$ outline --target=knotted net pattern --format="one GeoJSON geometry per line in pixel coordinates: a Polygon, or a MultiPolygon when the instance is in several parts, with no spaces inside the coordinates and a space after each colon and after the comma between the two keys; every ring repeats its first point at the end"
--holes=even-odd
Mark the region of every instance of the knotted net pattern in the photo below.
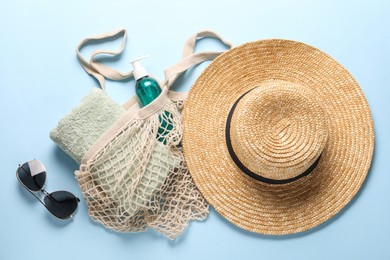
{"type": "Polygon", "coordinates": [[[113,230],[123,232],[139,232],[152,228],[172,239],[180,235],[191,220],[204,220],[208,214],[208,204],[195,185],[189,172],[183,154],[181,145],[182,133],[181,112],[183,105],[183,101],[172,101],[168,98],[166,104],[157,112],[144,119],[131,119],[112,140],[88,162],[80,166],[80,170],[76,172],[76,178],[82,191],[87,204],[90,216],[96,221],[113,230]]]}

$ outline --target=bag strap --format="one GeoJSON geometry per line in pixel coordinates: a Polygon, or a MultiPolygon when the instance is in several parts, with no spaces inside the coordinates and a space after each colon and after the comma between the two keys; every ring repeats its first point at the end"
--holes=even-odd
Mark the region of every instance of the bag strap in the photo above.
{"type": "Polygon", "coordinates": [[[189,37],[185,43],[183,53],[183,57],[185,57],[189,56],[194,53],[195,48],[197,40],[199,40],[203,38],[214,38],[219,40],[224,44],[230,48],[232,47],[232,44],[224,39],[223,37],[213,31],[205,30],[196,33],[190,37],[189,37]]]}
{"type": "Polygon", "coordinates": [[[126,79],[133,76],[133,71],[125,72],[121,72],[113,69],[95,60],[97,55],[104,54],[109,55],[113,57],[120,55],[123,51],[126,43],[127,31],[124,29],[120,29],[114,31],[93,36],[86,38],[80,42],[77,47],[76,52],[79,62],[86,72],[98,80],[100,86],[104,91],[105,87],[105,78],[113,80],[121,80],[126,79]],[[112,38],[116,38],[118,37],[122,37],[121,45],[119,49],[111,51],[109,50],[96,50],[92,53],[89,61],[86,60],[82,55],[80,51],[83,47],[91,42],[95,41],[104,40],[108,40],[112,38]]]}
{"type": "Polygon", "coordinates": [[[183,53],[183,59],[176,64],[170,67],[164,71],[165,77],[164,85],[166,85],[169,89],[173,84],[177,78],[190,68],[203,62],[214,59],[223,52],[208,52],[194,53],[196,42],[201,39],[206,38],[214,38],[220,41],[229,49],[233,46],[231,43],[223,39],[224,38],[212,31],[204,30],[206,31],[201,31],[189,37],[185,43],[183,53]]]}
{"type": "MultiPolygon", "coordinates": [[[[104,54],[114,57],[119,55],[123,52],[126,42],[127,32],[124,28],[110,32],[101,34],[94,36],[88,37],[81,41],[77,47],[76,52],[79,62],[86,72],[98,80],[100,86],[104,91],[105,87],[105,78],[113,80],[123,80],[133,76],[133,70],[125,73],[113,69],[95,60],[97,55],[104,54]],[[106,40],[119,37],[120,35],[122,39],[120,48],[114,51],[106,50],[96,50],[92,53],[89,62],[84,58],[80,51],[86,45],[93,41],[106,40]]],[[[197,41],[204,38],[214,38],[222,42],[229,50],[232,46],[231,43],[225,40],[218,34],[212,31],[204,30],[206,31],[201,31],[189,37],[185,43],[183,53],[183,59],[179,62],[164,71],[165,77],[164,85],[170,88],[179,76],[192,67],[206,61],[214,59],[223,52],[206,52],[194,53],[197,41]]]]}

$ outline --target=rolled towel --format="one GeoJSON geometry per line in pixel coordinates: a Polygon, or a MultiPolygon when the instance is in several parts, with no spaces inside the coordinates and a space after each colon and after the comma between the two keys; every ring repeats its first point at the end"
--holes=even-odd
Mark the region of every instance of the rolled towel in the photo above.
{"type": "Polygon", "coordinates": [[[125,109],[121,106],[113,101],[109,95],[104,91],[95,87],[87,96],[83,98],[78,106],[73,109],[70,113],[60,120],[58,124],[50,133],[50,137],[56,144],[79,164],[86,153],[96,140],[109,128],[110,128],[119,117],[125,113],[125,109]]]}

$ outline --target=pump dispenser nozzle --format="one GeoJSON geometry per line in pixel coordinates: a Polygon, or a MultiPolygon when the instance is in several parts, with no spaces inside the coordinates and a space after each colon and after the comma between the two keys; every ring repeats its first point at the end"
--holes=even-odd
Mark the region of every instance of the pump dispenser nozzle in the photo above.
{"type": "Polygon", "coordinates": [[[149,75],[149,74],[144,67],[140,64],[140,60],[144,59],[145,58],[149,57],[149,55],[147,55],[135,59],[131,61],[131,63],[134,69],[133,72],[134,77],[136,81],[141,78],[149,75]]]}

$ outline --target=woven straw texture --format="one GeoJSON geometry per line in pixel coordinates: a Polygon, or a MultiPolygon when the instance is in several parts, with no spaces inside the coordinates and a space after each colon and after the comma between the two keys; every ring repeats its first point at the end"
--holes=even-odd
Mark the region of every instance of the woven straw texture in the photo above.
{"type": "Polygon", "coordinates": [[[209,203],[224,217],[241,228],[261,234],[280,235],[305,231],[322,223],[336,214],[355,196],[365,179],[371,163],[374,146],[373,122],[368,104],[359,86],[346,69],[329,56],[317,49],[302,43],[285,40],[265,40],[245,44],[224,53],[211,63],[201,75],[191,89],[183,111],[183,143],[185,159],[196,184],[209,203]],[[231,158],[226,143],[226,125],[228,116],[234,103],[248,92],[239,102],[233,115],[230,131],[232,145],[238,157],[247,168],[259,175],[274,179],[291,178],[306,170],[319,157],[318,164],[310,174],[287,184],[269,184],[255,180],[244,174],[231,158]]]}
{"type": "Polygon", "coordinates": [[[273,80],[261,83],[242,98],[235,109],[232,118],[230,133],[233,148],[238,158],[248,169],[265,178],[276,180],[283,180],[296,177],[308,169],[320,156],[327,140],[327,115],[321,100],[310,89],[285,81],[273,80]]]}
{"type": "Polygon", "coordinates": [[[82,191],[87,204],[90,216],[96,221],[111,229],[122,232],[139,232],[151,227],[173,240],[181,233],[191,220],[202,220],[208,216],[208,205],[195,185],[188,171],[181,148],[182,133],[181,112],[183,101],[174,102],[167,98],[165,105],[156,112],[145,118],[134,118],[126,122],[119,133],[115,134],[94,157],[80,166],[80,170],[76,172],[76,178],[82,191]],[[163,126],[162,122],[166,122],[174,128],[159,132],[159,128],[163,126]],[[164,139],[164,143],[157,140],[164,139]]]}

